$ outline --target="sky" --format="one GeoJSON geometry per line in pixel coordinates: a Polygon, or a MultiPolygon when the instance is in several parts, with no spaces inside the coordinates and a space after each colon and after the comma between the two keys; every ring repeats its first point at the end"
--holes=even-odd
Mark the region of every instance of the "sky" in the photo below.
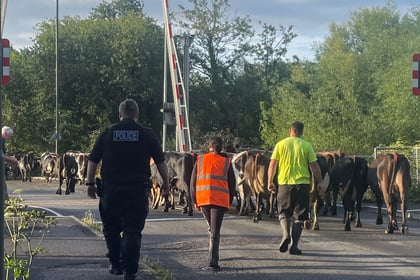
{"type": "MultiPolygon", "coordinates": [[[[329,34],[329,27],[332,22],[342,24],[348,22],[351,14],[361,8],[381,7],[387,4],[389,0],[229,0],[232,15],[244,16],[248,15],[257,28],[259,21],[277,26],[293,26],[293,32],[298,35],[288,47],[288,57],[295,55],[302,59],[312,60],[314,56],[313,45],[320,42],[329,34]]],[[[7,38],[15,50],[31,46],[35,35],[37,24],[48,19],[55,19],[57,3],[58,2],[59,18],[66,16],[79,16],[83,18],[87,17],[93,8],[103,1],[99,0],[8,0],[4,23],[3,38],[7,38]]],[[[147,15],[156,19],[158,23],[163,23],[162,0],[144,0],[144,9],[147,15]]],[[[420,0],[393,0],[394,3],[403,16],[413,5],[420,5],[420,0]]],[[[179,4],[189,7],[189,0],[168,0],[170,12],[176,12],[179,4]]]]}

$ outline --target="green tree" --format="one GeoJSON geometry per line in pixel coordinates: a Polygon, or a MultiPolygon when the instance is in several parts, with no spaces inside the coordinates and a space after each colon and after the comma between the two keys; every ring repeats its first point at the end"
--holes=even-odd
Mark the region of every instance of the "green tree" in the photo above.
{"type": "MultiPolygon", "coordinates": [[[[93,18],[83,19],[66,17],[60,21],[58,52],[59,68],[58,98],[59,118],[59,131],[62,136],[59,146],[59,153],[70,149],[84,151],[90,149],[96,134],[110,123],[118,121],[118,104],[125,98],[130,97],[136,99],[140,107],[140,121],[157,133],[161,130],[162,116],[160,111],[162,99],[163,43],[164,33],[162,28],[156,24],[154,20],[140,13],[128,13],[117,18],[93,18]]],[[[4,94],[5,118],[17,133],[10,144],[20,151],[30,149],[40,152],[53,150],[54,144],[50,139],[55,129],[55,20],[48,20],[39,24],[33,46],[20,51],[13,51],[12,55],[14,66],[11,71],[12,79],[4,94]]]]}
{"type": "Polygon", "coordinates": [[[115,0],[110,2],[102,1],[98,6],[93,9],[91,13],[91,17],[95,19],[113,19],[122,17],[126,16],[130,14],[134,14],[142,16],[143,14],[143,10],[144,4],[142,0],[115,0]]]}
{"type": "Polygon", "coordinates": [[[176,19],[181,29],[190,32],[194,32],[194,41],[191,47],[191,58],[192,72],[196,72],[191,77],[190,97],[191,103],[191,124],[197,124],[197,120],[208,120],[199,125],[203,135],[207,131],[231,127],[231,119],[226,118],[235,107],[237,99],[233,92],[233,86],[234,74],[249,53],[251,40],[253,33],[249,17],[231,17],[229,10],[230,6],[227,0],[214,0],[210,1],[200,0],[188,0],[192,5],[192,9],[187,9],[183,5],[179,6],[180,11],[176,19]],[[200,107],[193,107],[193,103],[200,104],[200,107]],[[207,110],[200,110],[204,106],[207,110]]]}
{"type": "Polygon", "coordinates": [[[402,18],[391,1],[386,6],[359,10],[352,12],[350,22],[341,25],[331,24],[330,33],[317,48],[317,60],[313,67],[308,67],[303,64],[294,68],[290,79],[279,87],[278,91],[273,94],[271,100],[273,104],[266,103],[263,107],[264,118],[262,135],[267,144],[273,144],[275,137],[275,131],[290,122],[290,118],[303,120],[306,125],[305,133],[312,141],[317,149],[341,149],[346,153],[370,153],[376,145],[388,145],[399,140],[412,144],[418,139],[418,123],[414,117],[418,110],[418,99],[411,94],[411,59],[419,40],[419,16],[418,8],[414,8],[402,18]],[[303,69],[306,74],[296,76],[296,69],[303,69]],[[310,79],[301,79],[297,77],[310,77],[310,79]]]}

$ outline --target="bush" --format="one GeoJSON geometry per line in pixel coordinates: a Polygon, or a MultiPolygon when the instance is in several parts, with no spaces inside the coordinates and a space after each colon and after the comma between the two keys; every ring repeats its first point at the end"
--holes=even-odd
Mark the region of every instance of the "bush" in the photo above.
{"type": "Polygon", "coordinates": [[[28,210],[21,196],[19,194],[18,198],[12,198],[5,201],[4,217],[5,227],[9,234],[11,245],[8,249],[5,245],[4,258],[4,266],[6,273],[6,279],[8,279],[12,272],[15,280],[19,278],[26,280],[30,278],[30,272],[34,257],[43,251],[41,244],[45,235],[48,231],[50,225],[55,224],[55,219],[52,217],[47,217],[47,212],[44,210],[28,210]]]}

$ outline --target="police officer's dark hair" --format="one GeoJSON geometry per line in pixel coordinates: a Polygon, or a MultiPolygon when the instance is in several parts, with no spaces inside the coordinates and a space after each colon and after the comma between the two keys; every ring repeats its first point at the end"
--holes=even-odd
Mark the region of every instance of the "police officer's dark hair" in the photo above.
{"type": "Polygon", "coordinates": [[[136,101],[132,99],[126,99],[120,103],[119,108],[119,112],[122,116],[134,119],[138,117],[139,109],[138,105],[136,101]]]}
{"type": "Polygon", "coordinates": [[[296,121],[291,124],[291,129],[293,129],[296,135],[299,136],[303,135],[304,126],[303,122],[299,121],[296,121]]]}
{"type": "Polygon", "coordinates": [[[209,138],[209,147],[213,148],[214,152],[219,153],[222,151],[223,143],[223,141],[221,137],[216,136],[209,138]]]}

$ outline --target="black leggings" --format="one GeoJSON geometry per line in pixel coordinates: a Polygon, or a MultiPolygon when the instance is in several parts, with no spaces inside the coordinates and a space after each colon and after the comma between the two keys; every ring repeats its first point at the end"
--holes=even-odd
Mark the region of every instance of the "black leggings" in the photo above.
{"type": "Polygon", "coordinates": [[[207,206],[201,206],[201,211],[207,222],[209,229],[208,228],[210,236],[211,237],[216,237],[220,236],[220,232],[223,219],[226,209],[222,207],[218,206],[209,205],[207,206]]]}

